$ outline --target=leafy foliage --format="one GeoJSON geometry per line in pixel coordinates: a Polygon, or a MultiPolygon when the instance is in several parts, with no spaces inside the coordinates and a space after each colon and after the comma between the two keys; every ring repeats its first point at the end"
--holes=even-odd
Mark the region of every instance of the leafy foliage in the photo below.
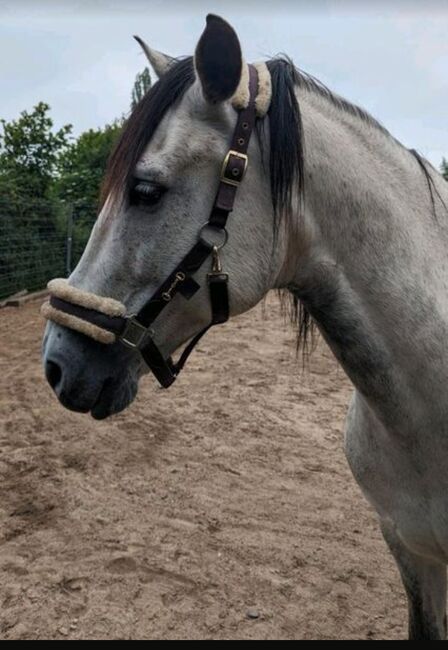
{"type": "Polygon", "coordinates": [[[5,243],[0,248],[0,297],[11,292],[10,288],[36,288],[45,283],[54,271],[63,269],[64,235],[62,208],[50,200],[55,175],[59,158],[68,147],[72,127],[67,124],[56,132],[49,113],[50,107],[41,101],[31,112],[23,111],[17,119],[10,122],[1,120],[0,147],[0,242],[5,243]],[[53,259],[56,246],[59,252],[58,259],[53,259]]]}
{"type": "Polygon", "coordinates": [[[132,92],[131,103],[131,110],[134,110],[138,104],[145,95],[150,88],[152,83],[149,69],[145,68],[142,72],[137,74],[132,92]]]}
{"type": "Polygon", "coordinates": [[[0,169],[1,187],[3,191],[11,191],[16,195],[18,191],[21,197],[30,196],[37,198],[47,198],[52,184],[59,156],[67,149],[72,126],[66,125],[56,132],[53,131],[53,122],[49,115],[50,106],[42,102],[35,106],[31,112],[23,111],[18,119],[8,122],[4,120],[0,121],[3,131],[0,135],[0,169]]]}
{"type": "MultiPolygon", "coordinates": [[[[72,125],[66,125],[55,131],[48,104],[41,102],[30,111],[23,111],[17,119],[10,121],[0,120],[0,298],[20,289],[34,289],[43,286],[50,277],[65,273],[67,218],[73,215],[73,265],[77,261],[86,243],[98,209],[100,190],[107,163],[123,124],[123,117],[103,128],[91,129],[83,133],[75,140],[71,139],[72,125]]],[[[132,110],[151,87],[150,69],[146,68],[136,77],[131,97],[132,110]]]]}
{"type": "Polygon", "coordinates": [[[443,159],[441,167],[442,174],[447,181],[448,181],[448,161],[445,159],[443,159]]]}
{"type": "Polygon", "coordinates": [[[57,175],[54,180],[53,195],[56,200],[70,205],[73,217],[73,263],[77,262],[87,241],[98,210],[101,184],[106,168],[108,159],[122,127],[122,122],[117,120],[113,124],[107,125],[102,129],[89,130],[81,134],[78,139],[67,148],[59,159],[57,167],[57,175]]]}
{"type": "Polygon", "coordinates": [[[95,211],[98,205],[101,184],[110,154],[122,127],[122,122],[117,120],[112,125],[106,125],[103,129],[89,130],[81,134],[77,140],[66,149],[59,159],[57,167],[57,176],[54,180],[54,195],[57,199],[72,203],[80,213],[87,209],[90,217],[92,209],[95,211]]]}

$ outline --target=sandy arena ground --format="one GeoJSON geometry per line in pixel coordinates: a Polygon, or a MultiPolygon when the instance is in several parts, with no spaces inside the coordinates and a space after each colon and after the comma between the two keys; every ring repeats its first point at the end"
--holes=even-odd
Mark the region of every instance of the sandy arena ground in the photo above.
{"type": "Polygon", "coordinates": [[[143,382],[137,402],[125,413],[99,424],[86,416],[69,413],[59,406],[42,376],[39,353],[42,324],[38,316],[39,303],[0,310],[0,639],[210,639],[403,639],[406,625],[405,602],[397,572],[381,538],[375,518],[351,476],[343,454],[343,424],[351,387],[323,343],[313,355],[308,372],[301,374],[295,355],[294,334],[281,318],[276,300],[270,297],[264,313],[261,307],[208,334],[176,385],[163,393],[148,376],[143,382]]]}

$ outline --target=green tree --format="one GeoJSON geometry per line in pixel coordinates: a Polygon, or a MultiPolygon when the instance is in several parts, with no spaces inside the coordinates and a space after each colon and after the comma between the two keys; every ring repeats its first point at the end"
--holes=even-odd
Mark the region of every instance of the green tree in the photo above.
{"type": "MultiPolygon", "coordinates": [[[[123,118],[102,128],[85,132],[75,141],[71,141],[71,124],[55,131],[48,104],[41,102],[30,111],[23,111],[17,119],[9,122],[0,119],[0,298],[20,289],[32,289],[42,287],[50,277],[64,273],[67,213],[74,210],[74,263],[82,251],[97,213],[101,185],[109,157],[122,127],[123,118]]],[[[151,85],[150,69],[146,68],[136,77],[132,93],[132,109],[144,97],[151,85]]]]}
{"type": "Polygon", "coordinates": [[[60,208],[50,201],[54,174],[60,157],[69,145],[71,126],[67,125],[54,132],[49,105],[40,102],[31,112],[23,111],[17,120],[0,122],[0,298],[20,289],[33,289],[42,287],[51,276],[64,272],[64,216],[60,208]]]}
{"type": "Polygon", "coordinates": [[[445,159],[443,159],[441,167],[442,174],[447,181],[448,181],[448,161],[445,159]]]}
{"type": "Polygon", "coordinates": [[[142,72],[137,74],[132,92],[131,103],[131,110],[134,110],[137,105],[146,94],[151,87],[152,83],[150,72],[148,68],[145,68],[142,72]]]}
{"type": "Polygon", "coordinates": [[[56,200],[66,202],[73,212],[73,252],[72,265],[76,264],[84,248],[98,211],[101,185],[106,169],[108,160],[122,127],[122,120],[118,120],[102,129],[91,129],[81,134],[77,140],[67,148],[59,159],[57,169],[57,176],[54,182],[53,195],[56,200]]]}
{"type": "Polygon", "coordinates": [[[98,207],[101,184],[103,179],[109,157],[122,127],[122,122],[117,120],[113,124],[107,125],[102,129],[91,129],[81,134],[77,140],[69,146],[59,158],[57,168],[57,177],[55,181],[55,194],[57,198],[76,204],[84,204],[94,208],[98,207]]]}
{"type": "Polygon", "coordinates": [[[54,123],[49,115],[50,107],[42,102],[35,106],[31,112],[23,111],[18,119],[10,122],[0,120],[2,131],[0,135],[0,172],[2,192],[16,192],[19,185],[21,197],[48,198],[57,163],[60,156],[69,145],[69,137],[72,129],[72,125],[66,125],[56,132],[53,131],[54,123]]]}

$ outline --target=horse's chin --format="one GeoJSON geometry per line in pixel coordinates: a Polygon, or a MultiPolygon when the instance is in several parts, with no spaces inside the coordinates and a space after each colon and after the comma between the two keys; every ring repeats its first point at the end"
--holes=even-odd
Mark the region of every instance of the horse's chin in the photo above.
{"type": "Polygon", "coordinates": [[[95,420],[104,420],[125,410],[130,406],[137,396],[138,390],[138,382],[133,380],[129,380],[125,383],[116,384],[115,382],[106,382],[90,412],[92,416],[95,420]]]}

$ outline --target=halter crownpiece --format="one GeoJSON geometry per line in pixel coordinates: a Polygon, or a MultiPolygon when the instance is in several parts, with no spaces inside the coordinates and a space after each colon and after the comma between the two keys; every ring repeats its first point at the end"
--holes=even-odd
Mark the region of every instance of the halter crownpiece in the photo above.
{"type": "Polygon", "coordinates": [[[70,285],[67,280],[56,279],[49,282],[50,300],[42,306],[42,314],[46,319],[85,335],[103,344],[112,344],[118,341],[139,352],[163,388],[167,388],[174,382],[197,343],[212,326],[228,321],[229,315],[228,274],[223,272],[219,252],[227,243],[226,223],[233,208],[237,190],[244,178],[248,164],[248,147],[257,117],[264,117],[269,107],[271,96],[271,80],[266,64],[244,65],[241,81],[232,101],[238,116],[230,147],[223,163],[218,190],[209,219],[199,230],[197,242],[136,315],[127,315],[126,307],[118,301],[84,291],[70,285]],[[212,317],[211,322],[189,342],[175,364],[171,358],[165,359],[154,340],[153,322],[178,293],[187,301],[201,288],[193,276],[211,256],[211,269],[207,276],[212,317]]]}
{"type": "MultiPolygon", "coordinates": [[[[265,62],[258,62],[250,65],[255,68],[258,74],[258,88],[255,100],[255,105],[257,117],[262,118],[267,114],[270,106],[272,95],[272,83],[269,70],[265,62]]],[[[241,78],[239,84],[235,93],[231,99],[232,106],[237,110],[243,110],[247,108],[250,100],[249,77],[249,65],[243,61],[241,78]]]]}

